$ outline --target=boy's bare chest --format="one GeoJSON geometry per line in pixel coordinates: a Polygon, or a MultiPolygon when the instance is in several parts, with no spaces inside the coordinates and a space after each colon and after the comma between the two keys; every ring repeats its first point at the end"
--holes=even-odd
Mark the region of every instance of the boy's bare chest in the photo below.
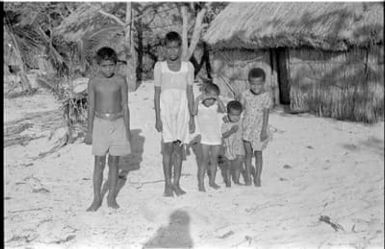
{"type": "Polygon", "coordinates": [[[120,90],[120,86],[118,83],[111,81],[97,81],[95,84],[95,90],[98,94],[107,95],[113,95],[119,92],[120,90]]]}

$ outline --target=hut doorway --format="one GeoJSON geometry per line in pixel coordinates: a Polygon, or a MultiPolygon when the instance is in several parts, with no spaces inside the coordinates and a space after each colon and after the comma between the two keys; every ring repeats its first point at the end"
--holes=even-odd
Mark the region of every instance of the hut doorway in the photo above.
{"type": "Polygon", "coordinates": [[[289,105],[290,103],[290,90],[289,77],[290,77],[288,65],[289,55],[289,50],[286,48],[279,48],[276,50],[277,72],[278,83],[279,89],[279,93],[280,103],[284,105],[289,105]]]}

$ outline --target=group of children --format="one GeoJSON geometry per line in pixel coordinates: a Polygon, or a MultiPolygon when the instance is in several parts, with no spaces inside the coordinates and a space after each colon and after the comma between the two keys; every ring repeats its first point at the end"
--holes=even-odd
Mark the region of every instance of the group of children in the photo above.
{"type": "MultiPolygon", "coordinates": [[[[162,134],[162,160],[165,183],[164,196],[182,195],[186,193],[180,185],[183,158],[186,146],[194,143],[195,151],[197,155],[197,163],[198,191],[205,191],[204,179],[207,172],[209,179],[209,186],[215,189],[219,188],[215,181],[219,155],[224,146],[225,170],[225,183],[227,187],[231,187],[231,179],[236,184],[240,184],[240,176],[243,172],[245,185],[251,185],[253,180],[255,186],[261,186],[262,154],[271,136],[268,129],[269,110],[272,105],[271,98],[264,88],[266,73],[260,68],[252,68],[248,75],[249,89],[230,101],[225,105],[220,97],[220,89],[211,81],[205,82],[201,93],[195,100],[193,92],[194,70],[192,64],[181,60],[181,36],[175,32],[169,32],[165,38],[166,60],[155,64],[154,71],[154,79],[155,93],[154,97],[155,113],[155,129],[162,134]],[[252,166],[252,156],[255,156],[255,170],[252,166]]],[[[97,52],[97,60],[100,69],[96,77],[90,80],[88,90],[89,106],[88,130],[85,141],[88,145],[92,143],[95,159],[95,166],[93,178],[94,194],[94,199],[87,211],[96,211],[102,204],[101,187],[106,156],[109,153],[109,172],[108,181],[109,193],[107,197],[109,207],[118,208],[116,201],[119,156],[130,154],[130,144],[129,111],[127,101],[127,84],[124,78],[114,73],[117,59],[116,53],[112,49],[104,47],[97,52]]]]}

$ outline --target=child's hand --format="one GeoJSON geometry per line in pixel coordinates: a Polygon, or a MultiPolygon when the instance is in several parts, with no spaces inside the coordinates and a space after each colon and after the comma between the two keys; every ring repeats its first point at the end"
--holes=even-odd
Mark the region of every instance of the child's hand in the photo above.
{"type": "Polygon", "coordinates": [[[195,125],[194,118],[190,118],[189,125],[189,130],[190,134],[193,134],[195,131],[195,125]]]}
{"type": "Polygon", "coordinates": [[[156,122],[155,127],[158,132],[162,132],[162,121],[157,119],[156,122]]]}
{"type": "Polygon", "coordinates": [[[223,117],[222,120],[224,123],[229,123],[230,122],[228,116],[227,115],[223,117]]]}
{"type": "Polygon", "coordinates": [[[267,132],[263,130],[262,129],[260,136],[260,140],[263,141],[267,139],[268,137],[267,132]]]}
{"type": "Polygon", "coordinates": [[[238,131],[239,127],[238,125],[233,125],[235,126],[232,126],[230,130],[232,133],[236,133],[238,131]]]}
{"type": "Polygon", "coordinates": [[[85,137],[84,142],[84,143],[88,145],[91,145],[92,143],[92,134],[89,132],[88,131],[85,137]]]}
{"type": "Polygon", "coordinates": [[[130,131],[129,129],[126,133],[126,137],[128,141],[128,143],[129,141],[131,145],[131,142],[132,136],[130,131]]]}

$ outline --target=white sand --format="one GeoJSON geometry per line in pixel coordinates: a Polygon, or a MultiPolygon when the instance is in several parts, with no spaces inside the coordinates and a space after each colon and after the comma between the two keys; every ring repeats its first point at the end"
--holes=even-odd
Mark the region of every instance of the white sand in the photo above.
{"type": "MultiPolygon", "coordinates": [[[[146,82],[135,92],[130,94],[131,125],[135,141],[134,152],[125,168],[131,170],[118,196],[119,210],[110,210],[105,203],[96,213],[85,212],[92,200],[92,181],[93,159],[90,147],[80,142],[66,146],[57,152],[41,159],[33,159],[41,152],[46,150],[50,141],[47,137],[35,140],[25,146],[17,145],[4,148],[5,190],[5,208],[4,215],[6,248],[141,248],[145,245],[159,247],[230,248],[384,248],[384,122],[372,126],[315,117],[311,115],[291,115],[275,110],[270,117],[270,124],[275,128],[274,139],[264,153],[264,164],[261,188],[240,186],[225,188],[219,170],[216,178],[222,189],[215,191],[208,188],[206,193],[198,193],[196,176],[197,168],[193,156],[189,156],[184,163],[181,184],[188,194],[177,198],[162,198],[164,185],[160,151],[160,135],[154,130],[153,86],[146,82]],[[336,231],[328,224],[318,221],[321,215],[330,217],[332,222],[339,224],[345,229],[336,231]]],[[[45,112],[57,109],[58,105],[48,94],[42,94],[5,101],[5,122],[16,121],[29,112],[45,112]]],[[[50,130],[39,130],[40,134],[49,134],[50,130]]]]}

